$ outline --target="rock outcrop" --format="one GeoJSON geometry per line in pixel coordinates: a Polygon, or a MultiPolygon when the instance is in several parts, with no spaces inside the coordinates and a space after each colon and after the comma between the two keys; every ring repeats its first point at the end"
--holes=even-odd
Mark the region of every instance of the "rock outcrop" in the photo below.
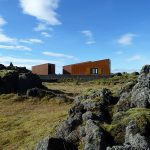
{"type": "Polygon", "coordinates": [[[71,143],[69,143],[63,140],[64,139],[59,139],[47,137],[48,138],[46,138],[39,142],[39,144],[37,144],[36,148],[33,150],[77,150],[76,146],[71,143]]]}
{"type": "Polygon", "coordinates": [[[19,78],[18,77],[18,73],[14,71],[10,71],[6,72],[2,72],[2,76],[0,76],[0,93],[8,93],[17,92],[18,88],[18,83],[17,85],[19,78]]]}
{"type": "Polygon", "coordinates": [[[150,106],[150,66],[148,65],[147,65],[143,67],[140,74],[138,78],[138,83],[133,87],[131,99],[131,107],[145,108],[149,108],[150,106]]]}
{"type": "Polygon", "coordinates": [[[86,150],[103,150],[106,148],[105,135],[102,128],[99,125],[99,123],[103,122],[108,120],[107,106],[112,103],[112,95],[109,89],[104,89],[102,90],[98,90],[89,95],[82,95],[75,98],[75,104],[69,111],[67,120],[65,121],[58,127],[55,138],[58,139],[64,139],[66,142],[76,144],[74,145],[78,146],[81,140],[83,143],[83,149],[86,150]]]}
{"type": "Polygon", "coordinates": [[[0,64],[0,93],[26,93],[27,90],[33,88],[40,88],[42,87],[42,83],[38,75],[33,74],[28,70],[24,67],[17,67],[10,65],[12,66],[5,67],[5,66],[0,64]]]}
{"type": "Polygon", "coordinates": [[[130,121],[127,127],[126,128],[125,141],[123,146],[113,146],[112,148],[108,147],[107,150],[150,150],[150,144],[148,140],[145,136],[141,136],[141,134],[140,134],[137,126],[135,122],[134,121],[130,121]]]}
{"type": "Polygon", "coordinates": [[[127,83],[123,88],[122,87],[119,93],[119,100],[116,106],[117,108],[116,112],[117,111],[125,111],[131,108],[150,108],[150,65],[147,65],[143,67],[138,78],[136,85],[135,82],[131,82],[127,83]]]}
{"type": "MultiPolygon", "coordinates": [[[[149,110],[150,106],[150,66],[143,66],[137,81],[129,82],[118,91],[118,101],[116,105],[116,97],[113,97],[111,91],[107,89],[97,90],[89,91],[91,92],[76,97],[74,101],[74,106],[70,109],[68,113],[68,117],[63,123],[59,125],[56,131],[55,139],[60,139],[68,143],[71,143],[80,149],[85,150],[150,150],[150,140],[149,142],[150,134],[149,135],[150,128],[147,126],[150,126],[150,114],[149,110]],[[116,138],[122,138],[120,140],[116,138]],[[140,115],[140,110],[142,111],[140,115]]],[[[48,150],[48,148],[42,148],[37,149],[40,150],[48,150]]],[[[41,145],[45,143],[45,141],[42,141],[41,145]]],[[[56,146],[52,144],[50,148],[56,146]]]]}
{"type": "Polygon", "coordinates": [[[37,87],[37,88],[41,88],[42,87],[42,83],[39,77],[39,76],[36,75],[29,72],[30,73],[27,73],[19,74],[18,87],[18,91],[21,92],[25,92],[29,89],[37,87]]]}

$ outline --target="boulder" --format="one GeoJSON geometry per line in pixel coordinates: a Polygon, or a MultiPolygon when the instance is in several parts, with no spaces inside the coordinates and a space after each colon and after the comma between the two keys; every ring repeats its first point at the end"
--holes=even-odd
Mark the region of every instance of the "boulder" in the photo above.
{"type": "Polygon", "coordinates": [[[28,89],[26,93],[26,96],[29,97],[44,97],[46,95],[46,91],[42,90],[38,88],[31,88],[33,89],[28,89]]]}
{"type": "Polygon", "coordinates": [[[82,115],[82,120],[85,121],[90,120],[88,119],[94,120],[94,114],[90,111],[88,111],[82,115]]]}
{"type": "Polygon", "coordinates": [[[138,149],[143,149],[147,150],[150,149],[150,143],[149,145],[148,140],[145,136],[141,136],[139,132],[139,130],[135,122],[134,121],[130,121],[127,127],[126,128],[125,142],[125,146],[127,143],[127,145],[131,145],[133,147],[140,148],[138,149]]]}
{"type": "Polygon", "coordinates": [[[76,146],[71,143],[64,141],[66,140],[60,139],[59,139],[47,137],[47,138],[44,139],[37,144],[34,150],[77,150],[76,146]]]}
{"type": "Polygon", "coordinates": [[[17,92],[18,87],[17,82],[18,84],[18,73],[14,71],[7,71],[9,72],[6,71],[5,75],[0,78],[0,84],[1,82],[0,87],[0,92],[3,93],[12,93],[17,92]]]}
{"type": "Polygon", "coordinates": [[[143,73],[147,74],[150,73],[150,65],[147,65],[143,66],[140,72],[142,74],[143,73]]]}
{"type": "Polygon", "coordinates": [[[125,141],[123,146],[114,146],[111,148],[109,147],[108,146],[106,150],[150,150],[150,145],[149,141],[145,136],[141,136],[141,134],[139,132],[139,128],[138,128],[136,123],[134,122],[136,121],[131,120],[126,128],[125,141]]]}
{"type": "Polygon", "coordinates": [[[85,130],[86,135],[85,136],[83,139],[84,143],[84,150],[104,150],[105,148],[104,135],[102,131],[92,120],[88,120],[86,123],[85,130]]]}
{"type": "Polygon", "coordinates": [[[147,65],[143,67],[140,74],[138,78],[138,83],[133,87],[131,95],[131,107],[147,108],[150,108],[150,66],[148,65],[147,65]]]}
{"type": "Polygon", "coordinates": [[[25,92],[29,89],[37,87],[38,88],[42,87],[42,83],[38,75],[33,74],[29,72],[30,73],[24,73],[19,75],[18,87],[18,91],[23,92],[25,92]]]}
{"type": "Polygon", "coordinates": [[[7,68],[2,64],[0,64],[0,70],[3,70],[7,68]]]}
{"type": "MultiPolygon", "coordinates": [[[[113,147],[107,147],[106,150],[142,150],[142,149],[138,149],[138,148],[133,147],[129,145],[125,145],[125,146],[113,146],[113,147]]],[[[144,149],[143,149],[144,150],[144,149]]]]}

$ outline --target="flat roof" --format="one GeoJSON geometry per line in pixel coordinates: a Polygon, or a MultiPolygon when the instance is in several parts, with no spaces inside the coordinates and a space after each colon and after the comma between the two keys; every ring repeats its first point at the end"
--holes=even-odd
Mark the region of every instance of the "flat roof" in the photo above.
{"type": "Polygon", "coordinates": [[[88,61],[79,63],[67,65],[66,65],[62,67],[69,66],[78,65],[81,64],[88,63],[92,62],[90,63],[96,62],[108,60],[110,61],[110,59],[104,59],[102,60],[92,61],[88,61]]]}
{"type": "Polygon", "coordinates": [[[56,64],[48,63],[44,63],[46,64],[41,64],[33,66],[31,67],[36,67],[46,65],[54,65],[56,64]]]}

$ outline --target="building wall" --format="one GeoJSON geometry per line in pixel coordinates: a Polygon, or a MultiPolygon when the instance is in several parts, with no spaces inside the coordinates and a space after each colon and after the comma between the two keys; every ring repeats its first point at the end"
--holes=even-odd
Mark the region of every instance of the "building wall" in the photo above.
{"type": "Polygon", "coordinates": [[[53,64],[44,64],[40,65],[34,66],[32,68],[32,73],[40,75],[46,75],[51,74],[55,74],[55,65],[53,64]]]}
{"type": "Polygon", "coordinates": [[[91,69],[94,68],[98,68],[98,74],[101,75],[110,75],[110,61],[109,59],[105,59],[105,60],[96,61],[92,62],[87,62],[76,64],[71,65],[67,66],[64,66],[63,69],[64,70],[63,73],[66,74],[65,72],[69,72],[67,73],[73,75],[91,75],[91,69]]]}
{"type": "Polygon", "coordinates": [[[63,66],[63,74],[72,74],[72,66],[70,65],[66,66],[63,66]]]}

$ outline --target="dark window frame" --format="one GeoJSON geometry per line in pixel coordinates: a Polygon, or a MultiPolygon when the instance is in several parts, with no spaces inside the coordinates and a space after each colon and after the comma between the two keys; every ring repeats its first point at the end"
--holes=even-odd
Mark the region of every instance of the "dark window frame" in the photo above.
{"type": "Polygon", "coordinates": [[[91,74],[94,75],[98,75],[98,68],[91,68],[91,74]]]}

